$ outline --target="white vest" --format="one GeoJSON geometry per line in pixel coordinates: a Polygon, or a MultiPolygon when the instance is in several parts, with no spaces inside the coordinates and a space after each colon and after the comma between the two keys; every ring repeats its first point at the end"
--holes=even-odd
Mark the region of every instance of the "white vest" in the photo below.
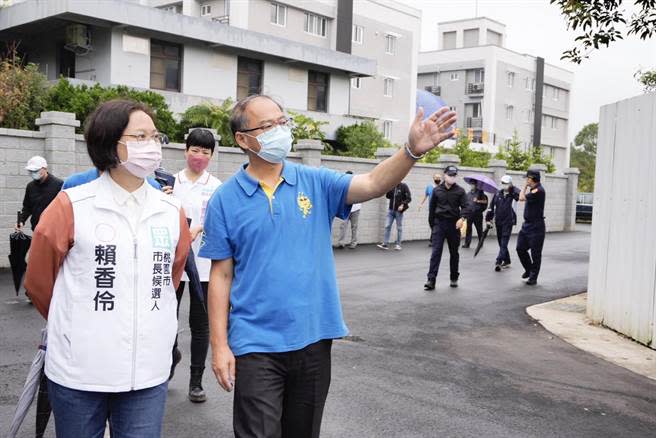
{"type": "Polygon", "coordinates": [[[168,380],[171,362],[171,352],[177,331],[176,298],[172,277],[173,262],[180,233],[180,201],[149,186],[142,215],[134,235],[127,219],[113,199],[108,173],[94,181],[65,191],[72,202],[74,218],[74,243],[64,260],[56,279],[48,317],[48,341],[45,370],[47,377],[65,387],[86,391],[119,392],[153,387],[168,380]]]}

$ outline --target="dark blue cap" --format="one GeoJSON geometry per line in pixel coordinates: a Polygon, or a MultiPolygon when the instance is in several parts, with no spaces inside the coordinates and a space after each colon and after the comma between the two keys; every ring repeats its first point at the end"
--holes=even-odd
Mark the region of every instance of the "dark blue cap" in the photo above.
{"type": "Polygon", "coordinates": [[[458,169],[456,166],[450,165],[445,168],[444,173],[450,176],[456,176],[458,173],[458,169]]]}

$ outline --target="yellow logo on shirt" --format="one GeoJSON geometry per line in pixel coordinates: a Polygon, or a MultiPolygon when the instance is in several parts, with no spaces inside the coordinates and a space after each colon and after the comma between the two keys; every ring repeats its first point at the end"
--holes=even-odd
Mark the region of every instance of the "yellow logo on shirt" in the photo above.
{"type": "Polygon", "coordinates": [[[310,213],[312,208],[312,204],[310,199],[302,192],[299,192],[297,199],[297,201],[299,208],[303,214],[303,217],[306,218],[310,213]]]}

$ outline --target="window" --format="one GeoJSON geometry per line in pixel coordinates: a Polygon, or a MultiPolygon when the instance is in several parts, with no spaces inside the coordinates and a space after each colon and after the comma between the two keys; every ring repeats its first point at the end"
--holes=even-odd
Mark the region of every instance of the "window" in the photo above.
{"type": "Polygon", "coordinates": [[[387,35],[386,36],[386,53],[389,54],[396,54],[397,46],[397,37],[393,35],[389,34],[387,35]]]}
{"type": "Polygon", "coordinates": [[[535,87],[535,79],[529,78],[531,77],[526,77],[524,83],[525,81],[525,89],[528,91],[534,91],[535,87]]]}
{"type": "Polygon", "coordinates": [[[394,88],[394,79],[390,78],[385,78],[384,81],[384,96],[388,97],[392,97],[393,96],[394,88]]]}
{"type": "Polygon", "coordinates": [[[207,4],[203,4],[202,6],[201,4],[201,16],[203,17],[212,15],[211,14],[211,5],[207,4]]]}
{"type": "Polygon", "coordinates": [[[270,23],[284,27],[286,26],[287,8],[286,6],[275,3],[271,3],[271,16],[270,23]]]}
{"type": "Polygon", "coordinates": [[[547,118],[550,116],[543,115],[542,118],[542,127],[546,127],[547,125],[547,118]]]}
{"type": "Polygon", "coordinates": [[[450,74],[450,80],[453,81],[458,81],[459,79],[459,73],[455,72],[450,74]]]}
{"type": "Polygon", "coordinates": [[[254,59],[242,57],[238,57],[237,95],[238,100],[254,94],[260,94],[262,89],[262,77],[263,65],[262,61],[254,59]]]}
{"type": "Polygon", "coordinates": [[[305,32],[318,36],[325,37],[326,33],[327,19],[324,17],[306,12],[305,15],[305,19],[304,28],[305,32]]]}
{"type": "Polygon", "coordinates": [[[558,129],[558,125],[559,125],[557,117],[551,117],[551,128],[554,129],[558,129]]]}
{"type": "Polygon", "coordinates": [[[181,46],[161,41],[151,40],[150,51],[151,51],[150,76],[150,88],[155,89],[180,92],[181,52],[182,54],[181,46]]]}
{"type": "Polygon", "coordinates": [[[383,134],[385,138],[385,139],[390,140],[392,135],[392,126],[393,122],[388,120],[387,120],[383,122],[383,134]]]}
{"type": "Polygon", "coordinates": [[[328,100],[329,78],[328,74],[309,70],[308,73],[308,110],[313,111],[327,112],[328,100]]]}
{"type": "Polygon", "coordinates": [[[515,73],[513,72],[507,72],[507,85],[509,88],[513,88],[514,84],[515,77],[515,73]]]}
{"type": "Polygon", "coordinates": [[[166,12],[177,13],[178,11],[177,7],[174,5],[172,6],[167,6],[162,9],[166,12]]]}
{"type": "Polygon", "coordinates": [[[526,122],[532,122],[534,117],[534,111],[530,109],[526,111],[526,122]]]}
{"type": "Polygon", "coordinates": [[[484,81],[484,69],[479,69],[474,71],[474,82],[477,83],[483,83],[484,81]]]}
{"type": "Polygon", "coordinates": [[[509,120],[513,120],[514,112],[514,106],[512,105],[506,105],[506,119],[509,120]]]}
{"type": "Polygon", "coordinates": [[[355,78],[351,78],[351,87],[355,89],[360,89],[361,87],[361,78],[359,77],[353,77],[355,78]]]}
{"type": "Polygon", "coordinates": [[[560,89],[558,88],[553,87],[552,89],[553,91],[553,99],[554,101],[558,101],[560,96],[560,89]]]}
{"type": "Polygon", "coordinates": [[[353,25],[352,34],[352,42],[359,44],[363,44],[363,36],[364,28],[361,26],[357,25],[353,25]]]}

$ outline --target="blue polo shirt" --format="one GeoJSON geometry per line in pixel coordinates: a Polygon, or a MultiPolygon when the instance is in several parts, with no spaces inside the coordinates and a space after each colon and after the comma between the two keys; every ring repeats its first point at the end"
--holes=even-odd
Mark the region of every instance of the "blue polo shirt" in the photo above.
{"type": "Polygon", "coordinates": [[[218,188],[211,198],[206,211],[203,240],[198,256],[215,260],[233,258],[234,266],[228,327],[228,342],[236,356],[256,352],[284,352],[297,350],[320,340],[344,337],[348,331],[343,319],[331,242],[331,227],[334,217],[347,218],[352,207],[346,204],[347,194],[352,176],[323,168],[312,168],[285,161],[283,169],[282,180],[270,200],[256,179],[247,173],[245,164],[240,171],[218,188]]]}

